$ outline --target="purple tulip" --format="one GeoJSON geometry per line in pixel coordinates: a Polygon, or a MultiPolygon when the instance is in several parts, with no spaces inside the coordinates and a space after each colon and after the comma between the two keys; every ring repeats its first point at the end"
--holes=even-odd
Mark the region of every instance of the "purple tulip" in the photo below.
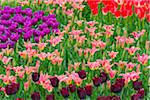
{"type": "Polygon", "coordinates": [[[27,8],[22,11],[28,16],[32,16],[32,10],[29,8],[27,8]]]}
{"type": "Polygon", "coordinates": [[[56,33],[60,30],[56,28],[57,29],[52,29],[53,34],[54,33],[56,33]]]}
{"type": "Polygon", "coordinates": [[[42,19],[43,22],[45,22],[50,18],[47,16],[43,16],[42,19]]]}
{"type": "Polygon", "coordinates": [[[7,14],[3,14],[1,17],[1,19],[6,20],[8,20],[10,18],[10,14],[6,13],[7,14]]]}
{"type": "Polygon", "coordinates": [[[33,30],[33,35],[36,36],[40,36],[41,35],[41,31],[37,30],[33,30]]]}
{"type": "Polygon", "coordinates": [[[56,18],[56,15],[54,14],[49,14],[48,17],[51,18],[56,18]]]}
{"type": "Polygon", "coordinates": [[[28,32],[24,34],[23,37],[25,41],[29,40],[31,38],[32,34],[29,32],[28,32]]]}
{"type": "Polygon", "coordinates": [[[37,44],[40,40],[40,37],[39,36],[35,36],[37,37],[34,37],[34,40],[37,44]]]}
{"type": "Polygon", "coordinates": [[[49,19],[49,20],[46,21],[47,25],[50,27],[54,25],[54,22],[53,21],[49,19]]]}
{"type": "Polygon", "coordinates": [[[10,37],[11,33],[9,29],[5,29],[4,32],[7,37],[10,37]]]}
{"type": "Polygon", "coordinates": [[[45,34],[49,34],[50,33],[50,29],[48,28],[44,28],[43,31],[45,34]]]}
{"type": "Polygon", "coordinates": [[[5,43],[0,43],[0,49],[6,49],[7,48],[7,44],[5,43]]]}
{"type": "Polygon", "coordinates": [[[21,14],[17,14],[12,18],[13,20],[14,21],[18,23],[23,24],[23,23],[25,20],[25,19],[21,14]]]}
{"type": "Polygon", "coordinates": [[[24,22],[24,27],[31,27],[32,25],[32,21],[31,20],[27,20],[29,21],[24,22]]]}
{"type": "Polygon", "coordinates": [[[5,28],[3,25],[0,25],[0,31],[2,31],[3,32],[5,28]]]}
{"type": "Polygon", "coordinates": [[[18,23],[15,22],[13,23],[9,26],[9,30],[13,32],[14,32],[14,28],[15,30],[18,26],[18,23]]]}
{"type": "Polygon", "coordinates": [[[3,25],[7,25],[7,20],[0,20],[0,23],[3,25]]]}
{"type": "Polygon", "coordinates": [[[23,30],[24,33],[26,33],[30,31],[31,33],[32,29],[31,27],[24,27],[23,30]]]}
{"type": "Polygon", "coordinates": [[[13,41],[17,42],[18,38],[19,40],[20,35],[16,33],[17,34],[11,34],[10,39],[13,41]]]}
{"type": "Polygon", "coordinates": [[[11,48],[14,48],[15,44],[15,42],[10,40],[5,43],[11,48]]]}
{"type": "Polygon", "coordinates": [[[9,19],[11,20],[7,20],[5,23],[6,26],[10,26],[13,22],[13,20],[9,19]]]}
{"type": "Polygon", "coordinates": [[[5,35],[0,35],[0,38],[1,42],[6,42],[8,39],[9,38],[5,35]]]}
{"type": "Polygon", "coordinates": [[[14,8],[16,14],[21,14],[22,12],[22,7],[20,6],[18,6],[14,8]]]}
{"type": "Polygon", "coordinates": [[[32,24],[34,25],[38,22],[38,18],[32,18],[32,24]]]}
{"type": "Polygon", "coordinates": [[[42,23],[44,24],[39,25],[39,29],[41,29],[41,30],[45,28],[47,28],[48,25],[46,23],[42,23]]]}
{"type": "Polygon", "coordinates": [[[35,11],[37,12],[33,12],[35,13],[33,14],[35,18],[42,19],[43,15],[44,15],[44,11],[35,11]]]}
{"type": "Polygon", "coordinates": [[[18,28],[17,30],[18,34],[22,34],[23,33],[23,29],[22,28],[18,28]]]}

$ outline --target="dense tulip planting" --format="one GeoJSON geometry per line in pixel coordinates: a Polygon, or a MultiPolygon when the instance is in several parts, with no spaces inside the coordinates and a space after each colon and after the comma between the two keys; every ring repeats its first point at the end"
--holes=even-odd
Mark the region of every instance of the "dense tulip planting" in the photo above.
{"type": "Polygon", "coordinates": [[[1,0],[0,13],[0,100],[150,100],[150,90],[148,86],[150,86],[150,76],[149,72],[150,64],[150,43],[149,39],[150,35],[150,0],[23,0],[25,1],[20,0],[10,1],[1,0]]]}

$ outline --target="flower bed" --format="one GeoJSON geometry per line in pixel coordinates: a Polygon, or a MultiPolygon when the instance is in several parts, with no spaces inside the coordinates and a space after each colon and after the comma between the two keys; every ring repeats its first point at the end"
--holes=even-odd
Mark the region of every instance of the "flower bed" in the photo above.
{"type": "MultiPolygon", "coordinates": [[[[149,51],[149,22],[147,10],[145,12],[145,16],[139,19],[141,12],[138,13],[138,18],[135,14],[124,17],[121,13],[116,19],[113,14],[119,11],[117,7],[121,5],[122,10],[126,2],[121,3],[117,0],[109,2],[102,1],[80,0],[75,1],[71,0],[62,1],[60,0],[52,1],[54,0],[38,0],[38,2],[34,1],[23,1],[3,2],[0,8],[0,75],[0,89],[1,99],[12,100],[61,100],[65,99],[72,100],[76,100],[80,99],[84,100],[126,100],[130,100],[148,99],[150,94],[148,88],[149,72],[148,68],[150,60],[149,51]],[[104,16],[104,9],[108,10],[108,14],[104,16]],[[114,6],[114,9],[108,9],[114,6]],[[107,9],[105,9],[107,5],[107,9]]],[[[135,0],[134,5],[135,6],[137,1],[142,7],[149,7],[146,0],[144,4],[135,0]]],[[[125,10],[120,12],[125,13],[125,10]]]]}

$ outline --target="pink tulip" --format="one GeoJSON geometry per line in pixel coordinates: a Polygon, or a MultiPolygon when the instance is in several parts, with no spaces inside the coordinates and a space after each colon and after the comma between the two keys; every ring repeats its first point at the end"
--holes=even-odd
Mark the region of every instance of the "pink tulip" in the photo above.
{"type": "Polygon", "coordinates": [[[8,64],[12,58],[13,57],[8,57],[4,56],[2,59],[2,61],[4,64],[8,64]]]}
{"type": "Polygon", "coordinates": [[[108,52],[108,56],[109,55],[111,59],[114,59],[118,53],[119,52],[110,51],[112,52],[108,52]]]}
{"type": "Polygon", "coordinates": [[[94,21],[90,21],[86,23],[91,27],[92,27],[96,24],[98,23],[94,21]]]}
{"type": "Polygon", "coordinates": [[[115,76],[116,74],[116,71],[114,70],[110,70],[109,75],[112,80],[115,76]]]}
{"type": "Polygon", "coordinates": [[[142,54],[142,55],[141,57],[138,53],[137,58],[138,60],[141,64],[146,65],[148,61],[149,58],[147,54],[142,54]]]}
{"type": "Polygon", "coordinates": [[[126,63],[127,69],[131,70],[137,65],[131,62],[127,64],[126,63]]]}
{"type": "Polygon", "coordinates": [[[30,80],[24,83],[24,90],[26,90],[27,91],[29,87],[30,83],[30,80]]]}
{"type": "Polygon", "coordinates": [[[3,52],[0,52],[0,60],[2,60],[3,56],[3,52]]]}
{"type": "Polygon", "coordinates": [[[130,55],[132,55],[138,50],[140,49],[138,48],[133,46],[130,48],[125,48],[125,50],[127,50],[130,55]]]}
{"type": "Polygon", "coordinates": [[[27,58],[27,54],[28,54],[26,50],[22,51],[24,52],[19,52],[19,54],[22,58],[26,59],[27,58]]]}
{"type": "Polygon", "coordinates": [[[38,47],[40,51],[44,50],[45,46],[46,48],[47,43],[40,43],[36,44],[38,47]]]}
{"type": "Polygon", "coordinates": [[[41,52],[41,53],[36,55],[39,59],[43,61],[43,59],[44,61],[47,56],[45,52],[41,52]]]}
{"type": "Polygon", "coordinates": [[[63,37],[59,36],[60,37],[54,37],[56,38],[52,37],[51,38],[50,40],[47,40],[48,43],[49,41],[52,46],[56,46],[58,44],[62,41],[63,37]]]}
{"type": "Polygon", "coordinates": [[[88,65],[91,70],[95,70],[99,68],[100,64],[100,63],[96,61],[97,62],[88,62],[87,65],[87,67],[88,65]]]}
{"type": "Polygon", "coordinates": [[[130,38],[126,38],[126,44],[133,44],[135,42],[134,39],[129,37],[130,38]]]}
{"type": "Polygon", "coordinates": [[[144,35],[145,31],[145,30],[140,31],[142,32],[132,32],[132,34],[136,40],[141,36],[144,35]]]}

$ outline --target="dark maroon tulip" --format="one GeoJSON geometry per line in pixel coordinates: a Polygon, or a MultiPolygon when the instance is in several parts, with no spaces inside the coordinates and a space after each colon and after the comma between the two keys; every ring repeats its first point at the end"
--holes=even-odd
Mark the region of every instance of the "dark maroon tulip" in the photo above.
{"type": "Polygon", "coordinates": [[[63,87],[61,90],[61,93],[64,98],[67,98],[69,96],[69,92],[67,87],[63,87]]]}
{"type": "Polygon", "coordinates": [[[121,92],[122,88],[122,85],[118,83],[116,84],[111,85],[111,92],[117,93],[121,92]]]}
{"type": "Polygon", "coordinates": [[[80,99],[85,99],[86,97],[86,92],[84,88],[78,88],[77,91],[77,93],[80,99]]]}
{"type": "Polygon", "coordinates": [[[100,77],[95,77],[92,79],[93,81],[94,86],[98,87],[102,82],[102,78],[100,77]]]}
{"type": "Polygon", "coordinates": [[[31,99],[34,100],[40,100],[40,93],[39,92],[35,92],[31,94],[31,99]]]}
{"type": "Polygon", "coordinates": [[[118,96],[113,96],[112,95],[111,100],[120,100],[122,99],[118,96]]]}
{"type": "Polygon", "coordinates": [[[142,81],[134,81],[133,84],[133,88],[136,90],[138,90],[142,88],[142,81]]]}
{"type": "Polygon", "coordinates": [[[92,85],[88,85],[84,87],[87,95],[90,96],[92,95],[92,91],[93,89],[92,85]]]}
{"type": "Polygon", "coordinates": [[[78,73],[79,77],[82,79],[84,79],[86,76],[86,72],[84,70],[80,70],[78,73]]]}
{"type": "Polygon", "coordinates": [[[139,95],[140,93],[140,97],[143,98],[145,94],[145,93],[144,89],[140,89],[138,92],[139,95]]]}
{"type": "Polygon", "coordinates": [[[10,84],[5,87],[6,93],[8,95],[12,95],[17,93],[19,89],[20,85],[19,83],[12,83],[10,84]]]}
{"type": "Polygon", "coordinates": [[[111,96],[99,96],[98,95],[97,100],[111,100],[111,96]]]}
{"type": "Polygon", "coordinates": [[[101,72],[100,78],[101,76],[102,80],[102,84],[103,83],[107,81],[107,74],[105,72],[101,72]]]}
{"type": "Polygon", "coordinates": [[[17,98],[14,100],[25,100],[22,98],[17,98]]]}
{"type": "Polygon", "coordinates": [[[140,94],[137,93],[131,96],[131,100],[140,100],[140,94]]]}
{"type": "Polygon", "coordinates": [[[53,87],[58,87],[59,81],[57,77],[52,77],[54,78],[50,78],[51,84],[53,87]]]}
{"type": "Polygon", "coordinates": [[[76,86],[72,84],[70,84],[69,87],[70,92],[72,93],[76,91],[76,86]]]}
{"type": "Polygon", "coordinates": [[[36,82],[39,80],[40,77],[40,74],[36,72],[35,71],[32,75],[32,79],[35,83],[36,82]]]}
{"type": "Polygon", "coordinates": [[[122,86],[120,87],[124,87],[125,83],[125,79],[119,78],[117,78],[115,83],[118,84],[118,83],[122,86]]]}
{"type": "Polygon", "coordinates": [[[54,98],[54,94],[51,94],[46,96],[46,100],[56,100],[54,98]]]}

